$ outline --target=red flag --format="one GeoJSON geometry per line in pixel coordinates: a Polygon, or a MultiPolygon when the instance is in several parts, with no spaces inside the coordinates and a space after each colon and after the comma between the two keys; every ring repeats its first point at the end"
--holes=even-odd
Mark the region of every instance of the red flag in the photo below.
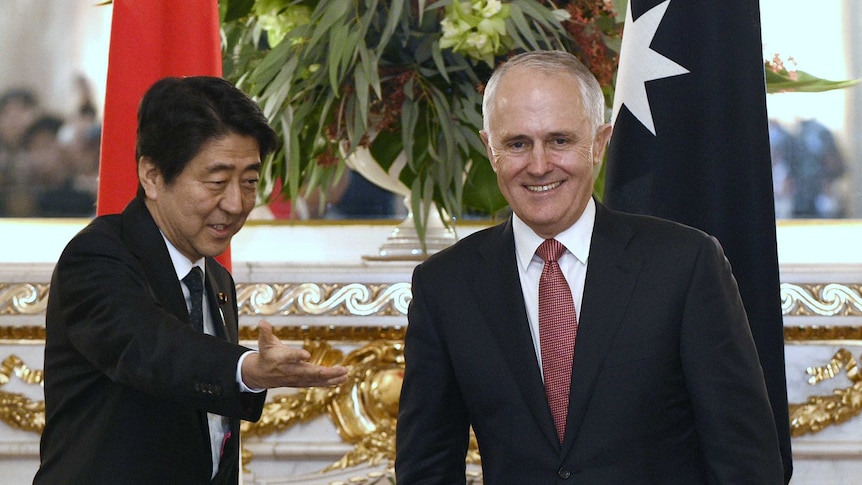
{"type": "MultiPolygon", "coordinates": [[[[135,156],[137,109],[142,96],[153,83],[165,76],[222,75],[218,6],[217,0],[186,0],[175,2],[160,0],[113,0],[113,6],[102,139],[97,208],[98,215],[120,212],[135,195],[138,186],[135,156]]],[[[230,268],[229,250],[220,256],[218,260],[230,268]]]]}

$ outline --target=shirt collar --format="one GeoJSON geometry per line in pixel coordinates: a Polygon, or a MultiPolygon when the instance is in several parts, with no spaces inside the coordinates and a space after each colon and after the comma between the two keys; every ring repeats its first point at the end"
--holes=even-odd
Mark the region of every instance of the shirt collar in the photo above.
{"type": "Polygon", "coordinates": [[[165,242],[178,279],[181,280],[187,275],[193,266],[200,267],[205,276],[205,269],[204,258],[201,258],[196,261],[192,262],[175,247],[160,231],[161,234],[165,242]]]}
{"type": "MultiPolygon", "coordinates": [[[[596,209],[594,200],[590,198],[580,218],[571,226],[559,234],[555,238],[565,246],[568,251],[582,264],[586,264],[588,258],[591,239],[595,221],[596,209]]],[[[513,214],[513,228],[517,260],[523,269],[527,268],[535,255],[537,249],[544,239],[536,234],[532,229],[515,214],[513,214]]]]}

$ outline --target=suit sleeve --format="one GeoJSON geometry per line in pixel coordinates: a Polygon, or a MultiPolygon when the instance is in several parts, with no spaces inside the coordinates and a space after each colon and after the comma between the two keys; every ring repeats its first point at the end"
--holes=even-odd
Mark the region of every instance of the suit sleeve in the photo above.
{"type": "Polygon", "coordinates": [[[708,237],[703,244],[694,265],[684,307],[681,340],[681,353],[686,383],[689,389],[696,420],[696,428],[711,477],[711,483],[783,484],[783,470],[774,422],[767,395],[763,376],[743,305],[729,264],[716,240],[708,237]]]}
{"type": "Polygon", "coordinates": [[[469,438],[469,424],[466,407],[457,384],[442,331],[443,323],[435,320],[434,303],[430,294],[426,299],[426,289],[423,285],[421,264],[414,272],[412,287],[412,299],[408,313],[409,323],[405,340],[405,372],[399,408],[396,443],[396,470],[397,482],[404,485],[425,484],[465,484],[465,461],[469,438]]]}
{"type": "MultiPolygon", "coordinates": [[[[236,367],[239,357],[246,349],[218,338],[200,333],[168,311],[163,303],[158,300],[139,263],[124,247],[119,240],[97,230],[81,234],[72,240],[57,264],[52,281],[52,294],[49,300],[48,317],[49,346],[53,335],[65,334],[70,345],[104,376],[113,381],[153,396],[183,402],[208,412],[230,417],[252,420],[259,418],[263,400],[262,396],[242,396],[236,381],[236,367]]],[[[78,377],[82,381],[97,378],[82,368],[78,377]]],[[[63,354],[57,353],[57,359],[64,359],[63,354]]]]}

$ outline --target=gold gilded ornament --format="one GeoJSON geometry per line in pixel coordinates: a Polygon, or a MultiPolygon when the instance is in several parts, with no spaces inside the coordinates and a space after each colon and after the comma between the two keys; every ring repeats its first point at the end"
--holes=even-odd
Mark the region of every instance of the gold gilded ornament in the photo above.
{"type": "Polygon", "coordinates": [[[44,313],[47,306],[48,284],[38,283],[0,283],[0,315],[36,315],[44,313]]]}
{"type": "MultiPolygon", "coordinates": [[[[45,412],[44,401],[34,401],[19,393],[10,393],[0,390],[0,419],[11,427],[33,432],[41,433],[45,424],[45,412]]],[[[20,358],[14,355],[10,355],[0,363],[0,388],[8,383],[13,375],[27,384],[42,385],[43,377],[43,372],[39,370],[33,370],[24,364],[20,358]]]]}
{"type": "Polygon", "coordinates": [[[858,415],[862,412],[862,379],[857,361],[848,350],[842,348],[838,350],[832,358],[826,365],[817,367],[809,367],[806,372],[809,376],[808,383],[814,385],[838,376],[843,368],[852,383],[850,387],[833,390],[832,395],[816,396],[810,396],[805,403],[789,405],[791,428],[791,435],[795,437],[818,432],[827,427],[843,423],[858,415]]]}

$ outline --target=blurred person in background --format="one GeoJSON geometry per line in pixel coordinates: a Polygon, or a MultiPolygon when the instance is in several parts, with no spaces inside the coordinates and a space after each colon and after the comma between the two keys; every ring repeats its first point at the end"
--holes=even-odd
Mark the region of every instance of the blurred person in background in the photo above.
{"type": "Polygon", "coordinates": [[[40,110],[37,97],[30,89],[22,88],[12,88],[0,95],[0,216],[19,217],[26,217],[32,214],[33,202],[26,184],[27,167],[22,159],[23,151],[22,143],[24,135],[28,128],[35,120],[39,114],[40,110]]]}
{"type": "Polygon", "coordinates": [[[65,122],[62,118],[51,115],[42,115],[26,130],[22,143],[26,168],[26,185],[29,189],[29,196],[32,201],[31,215],[37,217],[92,217],[95,213],[95,192],[80,188],[75,184],[81,170],[75,158],[77,154],[69,150],[69,145],[62,144],[58,135],[65,122]]]}

